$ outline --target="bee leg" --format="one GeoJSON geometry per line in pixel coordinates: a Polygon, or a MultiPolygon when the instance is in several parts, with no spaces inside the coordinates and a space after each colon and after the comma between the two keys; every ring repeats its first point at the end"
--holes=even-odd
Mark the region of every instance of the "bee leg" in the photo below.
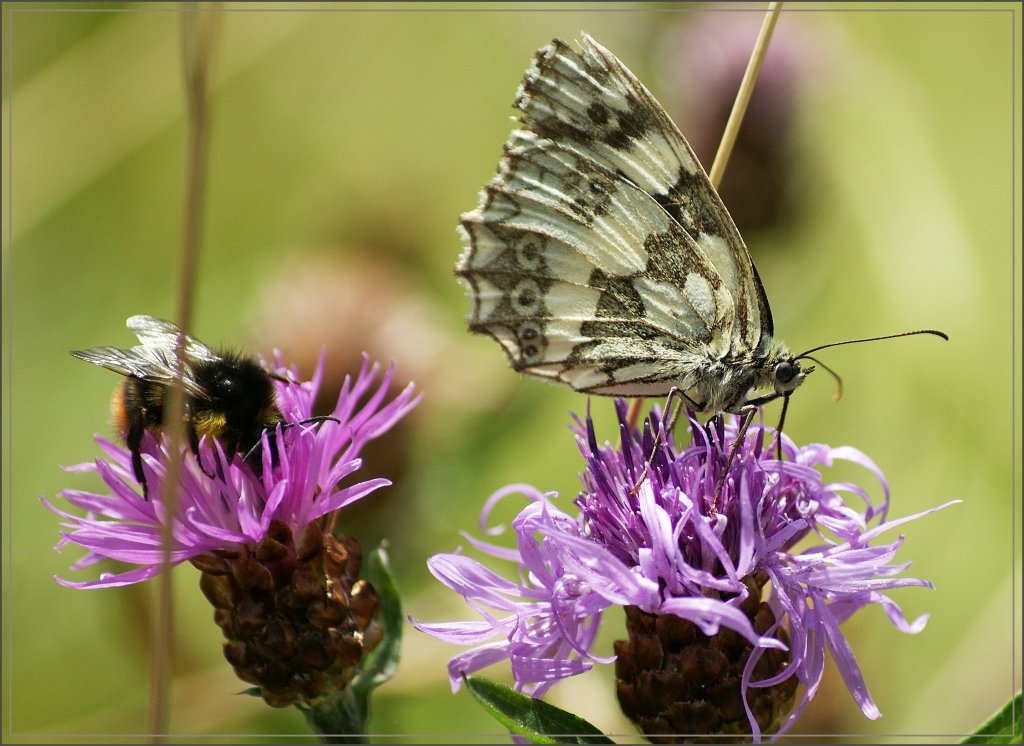
{"type": "Polygon", "coordinates": [[[191,450],[196,459],[197,464],[202,472],[211,479],[214,479],[217,475],[206,470],[206,469],[201,460],[199,450],[199,437],[194,427],[188,426],[188,435],[190,447],[191,450]]]}
{"type": "Polygon", "coordinates": [[[148,500],[148,486],[143,468],[141,449],[142,440],[145,430],[145,423],[142,418],[138,418],[130,424],[128,431],[124,436],[126,445],[131,454],[131,459],[133,474],[142,488],[144,500],[148,500]]]}
{"type": "Polygon", "coordinates": [[[256,439],[255,443],[243,456],[243,461],[250,465],[254,473],[258,478],[262,478],[263,472],[263,453],[262,434],[266,432],[267,442],[271,458],[271,467],[274,468],[279,464],[279,458],[277,446],[277,435],[276,426],[272,427],[268,426],[260,432],[260,437],[256,439]]]}
{"type": "MultiPolygon", "coordinates": [[[[279,456],[277,444],[277,428],[267,428],[267,442],[270,453],[272,470],[279,465],[279,456]]],[[[254,463],[254,468],[258,476],[262,476],[262,468],[263,464],[262,453],[262,445],[261,441],[257,443],[256,454],[256,460],[254,463]]]]}

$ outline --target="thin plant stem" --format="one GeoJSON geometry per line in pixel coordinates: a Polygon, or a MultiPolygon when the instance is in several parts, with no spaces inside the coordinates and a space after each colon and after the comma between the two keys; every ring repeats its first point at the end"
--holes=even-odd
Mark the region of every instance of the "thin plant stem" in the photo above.
{"type": "Polygon", "coordinates": [[[782,2],[772,2],[764,19],[741,83],[728,120],[714,161],[708,175],[711,184],[717,189],[723,176],[748,105],[782,6],[782,2]]]}
{"type": "MultiPolygon", "coordinates": [[[[209,122],[207,97],[210,63],[220,19],[219,11],[185,3],[180,14],[188,136],[176,320],[179,327],[186,332],[190,328],[195,291],[195,278],[205,197],[207,153],[209,122]]],[[[182,467],[180,449],[185,440],[184,411],[184,393],[180,386],[169,386],[163,426],[173,443],[160,497],[163,501],[166,518],[162,530],[162,570],[158,577],[151,635],[151,661],[147,726],[150,742],[162,742],[169,723],[169,693],[173,661],[174,636],[173,577],[170,571],[174,520],[176,513],[178,478],[182,467]]],[[[178,340],[175,358],[175,377],[180,379],[183,369],[184,336],[178,340]]]]}
{"type": "MultiPolygon", "coordinates": [[[[708,175],[709,180],[716,190],[719,186],[735,143],[773,32],[783,3],[779,2],[771,2],[754,45],[748,64],[741,82],[715,158],[708,175]]],[[[643,398],[636,398],[631,403],[626,420],[631,428],[635,427],[643,404],[643,398]]]]}

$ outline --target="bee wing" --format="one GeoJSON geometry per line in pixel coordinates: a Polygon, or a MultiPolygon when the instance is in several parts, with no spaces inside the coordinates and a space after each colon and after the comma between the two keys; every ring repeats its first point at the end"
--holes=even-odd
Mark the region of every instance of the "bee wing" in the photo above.
{"type": "Polygon", "coordinates": [[[196,398],[208,399],[210,394],[194,379],[190,363],[216,361],[221,357],[206,345],[193,338],[185,336],[185,364],[180,376],[176,374],[175,351],[181,331],[175,324],[154,317],[141,315],[128,318],[127,326],[135,332],[142,344],[126,349],[105,346],[70,352],[73,356],[125,376],[130,376],[163,385],[169,385],[178,380],[186,393],[196,398]]]}
{"type": "Polygon", "coordinates": [[[190,361],[205,362],[212,362],[222,359],[220,355],[203,343],[192,337],[184,334],[180,328],[171,322],[156,317],[145,315],[136,315],[129,318],[126,323],[127,327],[134,332],[144,347],[157,350],[175,350],[179,342],[179,338],[184,337],[184,354],[190,361]]]}
{"type": "Polygon", "coordinates": [[[182,377],[176,377],[174,371],[173,349],[166,352],[152,348],[137,346],[129,350],[106,346],[92,348],[85,350],[74,350],[70,353],[75,357],[121,374],[164,385],[168,385],[179,379],[185,391],[193,397],[205,399],[209,398],[207,392],[186,372],[182,377]]]}

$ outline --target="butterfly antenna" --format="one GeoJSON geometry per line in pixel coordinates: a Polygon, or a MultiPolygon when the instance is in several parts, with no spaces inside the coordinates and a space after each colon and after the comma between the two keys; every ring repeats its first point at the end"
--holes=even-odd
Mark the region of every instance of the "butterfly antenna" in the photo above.
{"type": "Polygon", "coordinates": [[[941,331],[930,329],[917,330],[881,336],[854,339],[831,343],[812,348],[798,355],[795,359],[800,359],[806,357],[811,353],[827,348],[857,343],[876,341],[901,337],[924,334],[928,334],[940,337],[945,340],[949,339],[948,335],[941,331]]]}
{"type": "Polygon", "coordinates": [[[795,359],[809,359],[822,367],[832,375],[836,382],[836,390],[833,396],[833,402],[839,401],[843,394],[843,384],[842,379],[837,372],[810,354],[826,348],[858,343],[883,340],[914,335],[928,334],[940,337],[948,342],[948,335],[941,331],[929,329],[911,331],[874,337],[854,339],[831,343],[812,348],[798,355],[795,359]]]}

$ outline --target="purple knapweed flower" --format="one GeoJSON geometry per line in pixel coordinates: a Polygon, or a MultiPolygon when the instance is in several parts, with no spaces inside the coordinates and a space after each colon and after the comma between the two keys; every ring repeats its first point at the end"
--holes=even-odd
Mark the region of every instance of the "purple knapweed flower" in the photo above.
{"type": "MultiPolygon", "coordinates": [[[[380,369],[365,359],[354,383],[347,377],[331,416],[337,419],[286,428],[275,438],[279,464],[269,469],[271,458],[268,435],[263,435],[264,468],[259,476],[248,462],[225,453],[217,441],[204,438],[199,448],[203,469],[189,450],[184,451],[173,531],[172,564],[215,550],[234,549],[263,541],[272,521],[281,521],[297,534],[317,519],[354,502],[391,482],[381,477],[341,487],[340,482],[360,468],[359,450],[369,441],[385,433],[418,402],[411,384],[389,403],[383,405],[393,374],[393,365],[367,401],[360,401],[370,392],[380,369]]],[[[137,567],[120,573],[104,573],[96,580],[75,582],[56,577],[57,582],[72,588],[110,587],[140,582],[160,573],[162,563],[161,531],[167,519],[164,503],[166,464],[171,445],[165,436],[158,439],[147,433],[142,450],[150,495],[145,500],[132,473],[129,450],[98,435],[95,439],[108,458],[65,468],[68,472],[97,471],[110,491],[110,495],[72,489],[59,493],[68,502],[89,512],[84,516],[71,515],[41,498],[50,509],[67,520],[58,549],[73,543],[90,552],[71,568],[77,571],[108,558],[137,567]]],[[[279,408],[287,424],[312,418],[312,405],[321,382],[322,359],[310,381],[299,383],[274,382],[279,408]]],[[[296,373],[286,369],[278,356],[274,372],[295,379],[296,373]]]]}
{"type": "Polygon", "coordinates": [[[692,443],[681,450],[661,430],[659,415],[654,411],[641,434],[627,424],[626,403],[617,400],[620,444],[599,446],[591,418],[573,428],[585,463],[582,489],[571,515],[556,508],[551,495],[517,484],[496,493],[483,508],[482,527],[496,501],[522,493],[530,502],[511,523],[518,547],[507,549],[465,536],[476,549],[519,565],[515,582],[458,553],[436,555],[427,562],[432,573],[481,615],[479,622],[414,623],[417,628],[445,641],[474,647],[450,660],[448,670],[454,690],[464,675],[509,658],[517,689],[539,697],[557,681],[615,659],[620,705],[648,736],[720,734],[759,738],[763,732],[785,732],[815,695],[829,650],[857,703],[868,717],[880,716],[839,625],[861,607],[879,603],[898,630],[920,632],[927,617],[909,623],[884,590],[911,585],[931,587],[925,580],[894,577],[908,566],[891,562],[903,539],[872,547],[880,533],[939,509],[887,521],[890,489],[878,467],[859,450],[814,444],[800,448],[782,435],[783,461],[766,443],[779,433],[754,423],[737,447],[738,417],[716,418],[704,428],[691,419],[692,443]],[[630,640],[615,643],[616,658],[597,658],[591,650],[604,609],[625,606],[630,640]],[[884,497],[876,503],[858,484],[825,482],[820,471],[843,459],[865,468],[879,480],[884,497]],[[862,501],[859,510],[845,504],[846,493],[862,501]],[[804,538],[814,539],[814,546],[795,550],[804,538]],[[796,703],[797,684],[805,687],[796,703]]]}
{"type": "Polygon", "coordinates": [[[75,571],[109,559],[133,566],[120,572],[102,572],[97,580],[75,581],[56,577],[59,584],[78,589],[122,586],[150,579],[164,569],[163,526],[171,521],[170,564],[189,561],[202,572],[200,587],[215,609],[214,618],[227,639],[223,652],[241,679],[258,686],[264,699],[271,705],[310,704],[344,687],[356,672],[357,663],[381,640],[377,591],[359,576],[362,552],[357,538],[333,536],[338,511],[391,482],[383,477],[342,484],[360,469],[360,448],[389,430],[419,402],[412,384],[385,404],[395,368],[392,364],[378,384],[379,367],[366,359],[354,381],[347,376],[330,418],[308,423],[321,379],[323,356],[310,381],[298,382],[297,371],[287,369],[276,354],[274,370],[283,380],[275,381],[277,403],[285,423],[262,437],[262,468],[224,450],[216,439],[202,438],[196,454],[183,447],[173,517],[167,513],[167,462],[174,446],[167,436],[146,434],[141,449],[148,491],[145,497],[132,472],[131,451],[102,437],[95,438],[107,457],[66,469],[73,472],[97,471],[109,490],[108,494],[71,489],[60,492],[62,499],[88,512],[83,517],[59,509],[42,497],[44,505],[65,519],[59,548],[75,543],[89,552],[71,567],[75,571]]]}

